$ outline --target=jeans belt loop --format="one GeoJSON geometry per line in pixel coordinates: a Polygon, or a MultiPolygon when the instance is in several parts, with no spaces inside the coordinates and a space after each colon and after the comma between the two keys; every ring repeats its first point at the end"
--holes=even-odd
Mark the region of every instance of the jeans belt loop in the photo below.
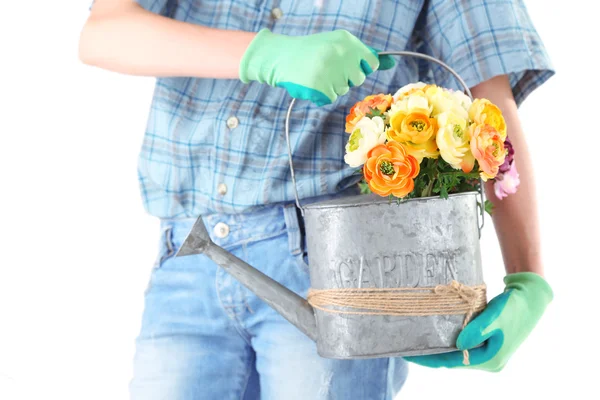
{"type": "Polygon", "coordinates": [[[302,244],[302,234],[300,229],[298,209],[294,203],[284,205],[283,209],[285,222],[288,236],[289,250],[292,255],[298,255],[303,253],[302,244]]]}

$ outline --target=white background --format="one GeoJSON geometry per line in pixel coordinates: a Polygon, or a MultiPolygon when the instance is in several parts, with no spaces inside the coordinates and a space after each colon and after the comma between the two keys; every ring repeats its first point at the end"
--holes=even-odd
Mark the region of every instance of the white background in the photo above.
{"type": "MultiPolygon", "coordinates": [[[[158,221],[144,213],[137,186],[136,164],[152,93],[153,79],[129,77],[84,66],[77,59],[78,35],[88,12],[89,1],[28,1],[3,2],[0,14],[0,370],[0,399],[126,399],[135,339],[139,328],[144,290],[157,249],[158,221]]],[[[524,103],[520,111],[536,166],[547,277],[555,291],[555,299],[539,325],[501,373],[428,369],[414,366],[400,398],[488,399],[599,398],[598,285],[600,280],[598,194],[599,87],[598,63],[592,61],[598,50],[597,1],[527,1],[531,16],[554,61],[558,73],[524,103]]],[[[492,296],[502,291],[503,266],[492,224],[488,224],[483,235],[485,278],[492,296]]]]}

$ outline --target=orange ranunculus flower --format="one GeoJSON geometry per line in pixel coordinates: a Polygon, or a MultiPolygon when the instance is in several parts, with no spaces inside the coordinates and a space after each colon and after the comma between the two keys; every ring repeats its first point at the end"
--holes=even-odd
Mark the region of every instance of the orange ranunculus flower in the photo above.
{"type": "Polygon", "coordinates": [[[497,106],[486,99],[475,99],[472,104],[469,110],[469,118],[477,125],[487,124],[493,127],[500,135],[503,141],[506,139],[507,134],[507,130],[505,121],[501,111],[497,106]]]}
{"type": "Polygon", "coordinates": [[[402,112],[398,112],[391,116],[390,122],[391,128],[388,132],[388,136],[389,140],[401,142],[411,142],[415,144],[424,144],[434,138],[437,132],[437,123],[435,119],[431,118],[426,114],[421,112],[413,112],[406,114],[402,112]]]}
{"type": "Polygon", "coordinates": [[[356,124],[367,114],[375,110],[379,110],[382,114],[389,109],[392,102],[392,95],[379,94],[368,96],[363,100],[354,104],[346,118],[346,133],[353,133],[356,124]]]}
{"type": "Polygon", "coordinates": [[[478,125],[473,123],[469,128],[471,152],[479,164],[480,174],[484,181],[495,178],[498,173],[499,168],[504,162],[506,154],[504,143],[500,133],[492,126],[487,124],[478,125]]]}
{"type": "Polygon", "coordinates": [[[364,176],[369,185],[371,191],[381,196],[387,196],[391,194],[402,199],[414,190],[414,179],[419,174],[420,168],[419,163],[416,158],[408,154],[404,146],[400,143],[391,141],[386,144],[381,144],[371,149],[367,156],[368,158],[363,167],[364,176]]]}

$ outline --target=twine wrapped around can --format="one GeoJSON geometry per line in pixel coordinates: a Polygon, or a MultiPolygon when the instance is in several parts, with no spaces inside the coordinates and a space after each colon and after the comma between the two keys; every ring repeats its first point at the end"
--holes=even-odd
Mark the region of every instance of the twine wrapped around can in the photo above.
{"type": "MultiPolygon", "coordinates": [[[[486,285],[466,286],[454,280],[449,285],[438,285],[434,287],[403,288],[353,288],[331,289],[310,289],[307,299],[310,305],[317,309],[330,313],[361,315],[421,316],[444,315],[464,315],[463,330],[474,314],[481,311],[486,307],[486,285]]],[[[463,350],[463,365],[469,365],[469,359],[468,350],[463,350]]]]}

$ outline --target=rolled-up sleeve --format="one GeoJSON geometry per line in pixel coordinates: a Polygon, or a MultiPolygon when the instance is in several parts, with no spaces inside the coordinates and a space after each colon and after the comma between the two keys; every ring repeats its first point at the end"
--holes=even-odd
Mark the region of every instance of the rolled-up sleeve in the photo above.
{"type": "MultiPolygon", "coordinates": [[[[521,104],[531,92],[548,80],[555,73],[550,59],[539,35],[535,28],[523,2],[519,0],[428,0],[415,33],[420,43],[421,51],[439,59],[455,69],[470,88],[497,75],[509,74],[510,82],[517,105],[521,104]]],[[[439,86],[459,88],[455,79],[441,67],[434,65],[428,72],[439,86]]]]}
{"type": "MultiPolygon", "coordinates": [[[[149,11],[159,15],[166,16],[170,16],[176,5],[176,1],[172,0],[135,0],[141,7],[149,11]]],[[[91,0],[89,9],[91,10],[95,0],[91,0]]]]}
{"type": "Polygon", "coordinates": [[[147,10],[160,15],[168,15],[174,6],[176,2],[171,0],[136,0],[137,3],[147,10]]]}

